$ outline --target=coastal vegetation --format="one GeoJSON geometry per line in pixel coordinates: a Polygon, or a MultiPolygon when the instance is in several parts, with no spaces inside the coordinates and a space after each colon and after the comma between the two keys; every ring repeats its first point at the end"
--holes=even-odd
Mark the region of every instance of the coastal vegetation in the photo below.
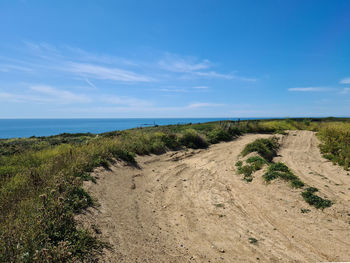
{"type": "MultiPolygon", "coordinates": [[[[0,140],[0,262],[94,262],[97,256],[106,245],[97,239],[94,234],[78,225],[74,216],[90,206],[96,205],[96,201],[82,188],[83,180],[95,180],[89,175],[94,168],[100,166],[108,167],[111,162],[122,160],[132,165],[136,164],[135,155],[161,154],[169,150],[192,148],[207,148],[211,144],[232,140],[245,133],[262,133],[271,134],[288,132],[288,130],[303,129],[316,131],[322,143],[321,150],[325,157],[348,169],[350,157],[350,123],[348,119],[298,119],[214,122],[199,124],[175,125],[131,129],[124,131],[115,131],[102,134],[63,134],[55,136],[0,140]]],[[[249,168],[244,168],[243,163],[236,163],[245,175],[251,174],[271,161],[279,147],[275,139],[260,139],[244,150],[245,154],[255,151],[261,155],[248,158],[245,162],[249,168]]],[[[277,176],[290,181],[294,187],[301,187],[301,182],[296,179],[290,171],[281,164],[269,165],[267,178],[272,179],[277,176]]],[[[329,203],[321,202],[315,194],[315,190],[305,190],[304,199],[310,204],[322,204],[320,208],[326,207],[329,203]]]]}
{"type": "Polygon", "coordinates": [[[319,208],[323,209],[331,206],[332,204],[332,202],[330,200],[322,198],[316,195],[315,196],[315,192],[318,192],[318,189],[314,187],[308,187],[302,192],[302,196],[306,202],[310,205],[314,206],[319,209],[319,208]]]}
{"type": "Polygon", "coordinates": [[[304,184],[300,179],[300,178],[295,175],[285,164],[281,162],[276,162],[278,163],[273,163],[269,166],[267,171],[263,176],[264,179],[268,182],[269,182],[275,179],[279,178],[286,181],[290,182],[291,186],[295,188],[300,188],[304,186],[304,184]]]}

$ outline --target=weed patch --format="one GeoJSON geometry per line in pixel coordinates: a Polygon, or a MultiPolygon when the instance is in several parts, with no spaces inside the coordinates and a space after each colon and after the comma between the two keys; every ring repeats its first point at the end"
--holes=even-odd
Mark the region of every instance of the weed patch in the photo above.
{"type": "Polygon", "coordinates": [[[255,238],[251,237],[247,240],[249,240],[249,243],[253,244],[257,244],[258,242],[259,241],[255,238]]]}
{"type": "Polygon", "coordinates": [[[300,188],[304,186],[304,183],[295,175],[292,172],[286,165],[280,162],[276,163],[274,163],[269,166],[268,170],[263,176],[264,180],[268,182],[269,182],[278,178],[282,179],[286,181],[289,181],[292,187],[296,188],[300,188]]]}
{"type": "Polygon", "coordinates": [[[250,182],[253,180],[252,174],[257,171],[260,170],[263,166],[263,165],[267,164],[267,161],[259,156],[251,156],[253,157],[249,157],[245,162],[247,163],[244,166],[242,161],[239,161],[236,163],[237,169],[238,174],[242,174],[244,175],[243,180],[250,182]]]}
{"type": "Polygon", "coordinates": [[[319,209],[319,208],[323,209],[331,206],[332,204],[333,203],[329,200],[327,199],[324,199],[314,194],[315,193],[319,190],[318,189],[314,187],[308,187],[303,193],[302,191],[302,196],[307,203],[319,209]]]}

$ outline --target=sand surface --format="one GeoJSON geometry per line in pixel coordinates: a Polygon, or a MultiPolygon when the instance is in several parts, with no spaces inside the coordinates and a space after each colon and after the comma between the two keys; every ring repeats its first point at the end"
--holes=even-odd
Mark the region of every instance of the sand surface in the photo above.
{"type": "Polygon", "coordinates": [[[333,201],[335,205],[322,211],[309,206],[301,197],[301,190],[291,188],[286,182],[278,180],[266,185],[261,177],[264,171],[257,171],[251,184],[243,181],[241,176],[236,174],[235,164],[244,146],[257,138],[268,137],[270,135],[245,135],[231,142],[213,145],[208,149],[171,152],[162,155],[140,156],[136,158],[139,168],[133,167],[117,162],[107,171],[101,168],[95,170],[96,184],[87,181],[85,185],[89,192],[98,199],[100,207],[88,209],[86,214],[81,216],[85,225],[95,225],[101,230],[100,237],[112,245],[112,250],[106,250],[100,262],[270,262],[309,262],[332,261],[350,261],[350,175],[340,167],[334,165],[322,157],[318,148],[319,142],[312,131],[291,131],[288,135],[279,137],[282,143],[277,160],[283,161],[307,184],[320,189],[319,195],[333,201]],[[301,213],[301,208],[312,210],[307,213],[301,213]],[[256,244],[250,238],[257,239],[256,244]]]}

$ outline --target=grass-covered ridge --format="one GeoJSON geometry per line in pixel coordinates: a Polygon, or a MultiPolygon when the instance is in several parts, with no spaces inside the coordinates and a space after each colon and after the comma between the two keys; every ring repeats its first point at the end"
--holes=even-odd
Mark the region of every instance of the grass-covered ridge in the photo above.
{"type": "MultiPolygon", "coordinates": [[[[122,159],[132,164],[136,154],[160,154],[169,150],[175,150],[188,147],[195,148],[205,148],[214,143],[231,140],[244,133],[280,133],[287,129],[306,129],[319,131],[321,139],[328,145],[327,139],[333,137],[331,133],[324,135],[321,131],[331,125],[346,125],[341,129],[348,129],[348,124],[336,124],[335,120],[307,119],[291,119],[287,120],[247,121],[234,122],[228,121],[186,125],[173,125],[111,132],[102,134],[62,134],[57,136],[43,137],[34,137],[26,139],[16,139],[0,140],[0,262],[93,262],[103,246],[92,234],[86,230],[78,228],[73,215],[94,204],[94,200],[90,196],[82,187],[83,180],[91,180],[90,173],[96,166],[107,166],[115,159],[122,159]]],[[[345,140],[346,136],[340,136],[337,140],[338,148],[345,151],[332,151],[332,155],[339,158],[337,162],[348,157],[346,150],[345,140]]],[[[256,169],[262,168],[264,158],[268,159],[274,155],[270,152],[260,159],[256,157],[247,159],[247,164],[256,169]]],[[[260,141],[259,146],[266,145],[260,141]]]]}

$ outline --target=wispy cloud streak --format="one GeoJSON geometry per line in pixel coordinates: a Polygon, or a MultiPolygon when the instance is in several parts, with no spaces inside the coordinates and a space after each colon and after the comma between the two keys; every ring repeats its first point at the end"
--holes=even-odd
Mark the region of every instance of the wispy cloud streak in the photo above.
{"type": "Polygon", "coordinates": [[[294,88],[289,88],[288,91],[295,92],[322,92],[331,90],[330,88],[322,87],[298,87],[294,88]]]}
{"type": "Polygon", "coordinates": [[[78,63],[68,63],[67,67],[65,70],[69,72],[76,73],[83,76],[93,78],[107,80],[111,80],[127,82],[149,82],[154,81],[154,79],[146,76],[129,71],[117,68],[106,67],[92,64],[78,63]]]}
{"type": "Polygon", "coordinates": [[[232,73],[224,74],[226,73],[219,73],[211,69],[215,65],[206,59],[204,60],[199,60],[195,58],[191,57],[182,57],[173,54],[167,53],[164,58],[158,61],[158,64],[160,68],[166,71],[183,74],[182,79],[191,78],[207,78],[214,79],[212,78],[231,80],[237,80],[244,81],[253,82],[257,80],[256,78],[252,78],[242,77],[232,73]]]}
{"type": "Polygon", "coordinates": [[[346,78],[345,78],[339,81],[341,82],[338,83],[343,84],[350,84],[350,77],[346,78]]]}

